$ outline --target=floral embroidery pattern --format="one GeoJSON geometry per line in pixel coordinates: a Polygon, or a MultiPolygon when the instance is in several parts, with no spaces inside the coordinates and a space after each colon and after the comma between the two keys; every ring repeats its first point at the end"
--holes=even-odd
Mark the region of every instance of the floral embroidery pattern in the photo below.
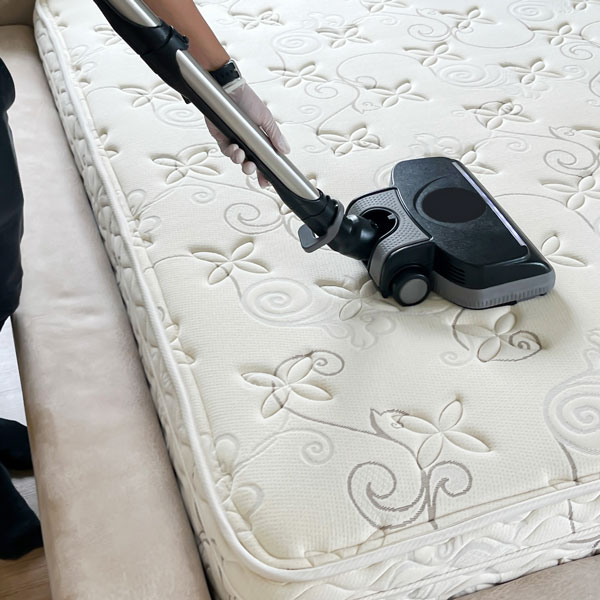
{"type": "Polygon", "coordinates": [[[153,159],[155,164],[168,168],[168,173],[166,179],[166,184],[172,184],[177,183],[188,176],[202,178],[206,176],[214,176],[219,174],[219,170],[212,164],[208,162],[210,157],[216,152],[215,148],[208,146],[192,146],[183,150],[175,156],[161,156],[153,159]]]}
{"type": "Polygon", "coordinates": [[[546,79],[561,77],[561,74],[551,70],[545,62],[546,61],[540,59],[533,62],[527,66],[511,64],[504,67],[508,70],[513,72],[519,76],[519,82],[525,86],[530,86],[535,89],[547,89],[547,84],[543,81],[546,79]]]}
{"type": "Polygon", "coordinates": [[[266,10],[256,15],[237,13],[232,13],[232,16],[241,24],[244,29],[249,30],[257,28],[262,25],[271,26],[278,26],[282,25],[279,14],[271,10],[266,10]]]}
{"type": "Polygon", "coordinates": [[[327,78],[317,73],[317,66],[313,63],[309,63],[296,70],[289,69],[271,68],[270,70],[281,78],[286,88],[292,88],[307,82],[312,83],[323,83],[327,81],[327,78]]]}
{"type": "Polygon", "coordinates": [[[105,46],[113,46],[119,44],[123,46],[123,52],[127,48],[131,52],[133,52],[125,43],[121,37],[114,30],[109,24],[101,24],[94,27],[94,31],[102,36],[105,46]]]}
{"type": "MultiPolygon", "coordinates": [[[[371,288],[362,276],[356,279],[347,278],[338,286],[333,285],[309,286],[295,280],[279,278],[267,278],[248,287],[241,295],[241,301],[245,310],[260,322],[272,325],[288,327],[320,327],[335,339],[347,339],[354,348],[362,350],[370,348],[379,340],[395,331],[403,314],[403,309],[391,301],[387,301],[371,288]]],[[[449,303],[432,293],[425,302],[411,310],[411,317],[415,318],[442,313],[449,309],[449,303]]]]}
{"type": "Polygon", "coordinates": [[[390,310],[396,311],[398,310],[396,306],[383,300],[374,283],[371,279],[367,279],[361,286],[360,289],[352,289],[347,285],[322,285],[321,289],[331,295],[344,301],[339,313],[339,317],[341,321],[345,321],[355,318],[364,308],[390,310]]]}
{"type": "Polygon", "coordinates": [[[473,23],[488,24],[494,24],[495,22],[490,18],[484,17],[480,8],[473,8],[465,14],[447,11],[439,11],[442,16],[450,18],[456,22],[455,29],[461,32],[468,33],[473,31],[473,23]]]}
{"type": "Polygon", "coordinates": [[[574,9],[578,11],[583,11],[589,8],[591,8],[595,5],[600,5],[600,0],[570,0],[571,4],[572,4],[574,9]]]}
{"type": "Polygon", "coordinates": [[[405,8],[406,4],[400,0],[361,0],[361,4],[367,8],[369,12],[373,14],[378,13],[387,9],[394,8],[405,8]]]}
{"type": "Polygon", "coordinates": [[[158,230],[163,221],[157,216],[148,216],[143,214],[146,200],[146,193],[142,190],[133,190],[127,197],[131,212],[131,217],[129,221],[130,230],[135,244],[148,249],[153,243],[153,234],[158,230]]]}
{"type": "Polygon", "coordinates": [[[488,445],[473,435],[457,430],[464,414],[462,402],[457,397],[442,408],[434,423],[396,408],[379,413],[371,408],[369,415],[370,426],[363,430],[342,423],[323,420],[302,409],[302,401],[335,401],[330,392],[310,381],[313,372],[328,376],[338,375],[345,367],[342,358],[328,351],[320,351],[293,357],[278,365],[274,372],[252,372],[241,375],[252,386],[268,390],[261,403],[260,413],[266,420],[284,411],[285,416],[278,434],[233,468],[233,475],[267,450],[282,436],[295,432],[308,431],[295,425],[295,421],[308,422],[317,429],[309,430],[317,439],[304,449],[303,453],[312,448],[310,464],[320,465],[334,453],[333,441],[321,430],[334,429],[372,437],[393,444],[402,452],[403,460],[392,468],[380,462],[367,462],[354,465],[348,476],[348,491],[352,501],[361,516],[375,527],[383,529],[398,529],[416,521],[424,512],[433,529],[437,529],[436,516],[438,494],[443,493],[452,498],[466,494],[472,487],[472,476],[467,468],[459,462],[441,458],[446,446],[469,452],[482,453],[490,452],[488,445]],[[411,481],[416,487],[414,499],[409,502],[397,492],[397,477],[401,472],[405,481],[411,481]]]}
{"type": "Polygon", "coordinates": [[[149,89],[138,87],[122,87],[122,91],[134,97],[132,104],[133,108],[139,108],[152,103],[158,100],[167,101],[180,101],[181,99],[180,95],[167,84],[161,82],[149,89]]]}
{"type": "Polygon", "coordinates": [[[346,44],[353,43],[368,44],[372,41],[362,36],[361,37],[359,27],[355,25],[352,25],[342,29],[322,28],[317,30],[317,32],[329,40],[330,46],[335,49],[344,47],[346,44]]]}
{"type": "Polygon", "coordinates": [[[460,160],[466,166],[474,173],[480,175],[488,175],[497,173],[494,168],[481,162],[478,153],[481,146],[477,145],[466,148],[458,138],[447,136],[437,138],[430,134],[420,134],[415,137],[417,143],[412,146],[413,153],[417,156],[435,156],[442,155],[460,160]]]}
{"type": "Polygon", "coordinates": [[[517,122],[532,122],[532,119],[524,113],[523,105],[507,100],[507,101],[489,102],[477,107],[466,108],[467,111],[472,113],[483,126],[490,130],[494,130],[499,128],[508,121],[517,122]]]}
{"type": "Polygon", "coordinates": [[[443,361],[451,365],[463,365],[474,357],[483,363],[494,361],[502,361],[511,362],[523,360],[537,354],[542,348],[539,338],[532,332],[517,329],[517,317],[509,307],[499,307],[486,310],[485,312],[460,310],[454,320],[452,327],[455,340],[468,352],[468,356],[462,361],[455,352],[446,353],[442,357],[443,361]]]}
{"type": "Polygon", "coordinates": [[[474,436],[457,430],[456,429],[463,415],[463,408],[460,399],[455,399],[443,408],[438,417],[435,424],[422,418],[408,415],[402,417],[398,420],[399,425],[409,430],[426,436],[425,440],[418,452],[417,459],[420,466],[425,469],[437,460],[442,451],[444,443],[449,443],[459,448],[472,452],[488,452],[489,448],[486,444],[474,436]]]}
{"type": "Polygon", "coordinates": [[[213,285],[219,283],[229,277],[235,269],[251,273],[268,273],[268,269],[261,264],[248,258],[252,253],[254,249],[254,242],[246,242],[235,249],[230,256],[208,251],[202,251],[194,252],[193,256],[200,260],[212,263],[215,267],[210,273],[208,277],[208,284],[213,285]]]}
{"type": "Polygon", "coordinates": [[[561,199],[570,210],[577,210],[583,207],[587,200],[600,200],[600,177],[596,174],[592,174],[576,178],[570,183],[555,181],[547,182],[542,184],[547,188],[560,194],[561,199]]]}
{"type": "Polygon", "coordinates": [[[361,127],[348,134],[338,133],[322,133],[318,136],[325,141],[329,142],[336,156],[342,156],[347,154],[356,149],[381,149],[381,143],[379,138],[375,135],[369,132],[366,127],[361,127]]]}
{"type": "Polygon", "coordinates": [[[547,425],[565,451],[572,470],[573,480],[577,480],[577,471],[573,458],[565,448],[573,449],[591,455],[600,455],[600,329],[590,331],[587,335],[588,345],[584,354],[587,369],[555,387],[547,395],[544,404],[544,414],[547,425]]]}
{"type": "Polygon", "coordinates": [[[119,149],[115,146],[110,143],[108,139],[108,135],[106,132],[102,133],[99,132],[99,140],[102,145],[107,156],[111,159],[115,157],[119,154],[119,149]]]}
{"type": "Polygon", "coordinates": [[[544,241],[541,247],[542,252],[551,262],[565,266],[572,267],[581,267],[586,266],[586,263],[580,259],[560,252],[561,246],[561,242],[558,236],[555,233],[544,241]]]}
{"type": "Polygon", "coordinates": [[[559,46],[564,44],[569,41],[576,40],[582,40],[581,36],[575,33],[574,27],[567,23],[562,23],[556,30],[546,29],[532,29],[536,33],[542,35],[548,38],[549,43],[554,46],[559,46]]]}
{"type": "Polygon", "coordinates": [[[446,60],[455,61],[463,60],[461,56],[455,54],[450,51],[450,47],[445,41],[429,49],[410,48],[405,50],[407,54],[411,55],[418,60],[425,67],[432,68],[442,61],[446,60]]]}
{"type": "Polygon", "coordinates": [[[268,418],[274,415],[282,409],[288,401],[298,398],[316,401],[324,401],[331,400],[331,395],[322,388],[306,381],[312,370],[314,362],[312,356],[301,356],[284,362],[277,369],[274,374],[264,373],[249,373],[242,375],[245,380],[255,386],[271,389],[271,391],[262,403],[261,412],[263,417],[268,418]]]}
{"type": "Polygon", "coordinates": [[[390,108],[396,106],[400,101],[402,99],[417,101],[423,101],[427,99],[424,96],[413,91],[413,83],[405,80],[401,82],[392,88],[386,88],[382,86],[368,88],[368,91],[373,93],[381,97],[381,107],[386,108],[390,108]]]}

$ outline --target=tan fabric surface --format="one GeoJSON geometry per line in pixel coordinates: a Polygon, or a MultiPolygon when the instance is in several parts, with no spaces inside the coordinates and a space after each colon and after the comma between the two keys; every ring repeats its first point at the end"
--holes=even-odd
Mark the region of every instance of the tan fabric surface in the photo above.
{"type": "Polygon", "coordinates": [[[32,19],[34,0],[0,0],[0,25],[28,24],[32,24],[32,19]]]}
{"type": "Polygon", "coordinates": [[[485,590],[472,595],[464,596],[464,600],[596,600],[599,596],[598,585],[600,581],[600,556],[593,556],[534,573],[514,581],[485,590]]]}
{"type": "Polygon", "coordinates": [[[25,279],[21,306],[14,322],[28,420],[31,431],[51,585],[55,600],[208,599],[196,546],[184,512],[123,305],[41,69],[30,27],[0,27],[0,53],[16,80],[17,100],[9,115],[13,129],[26,198],[26,232],[23,246],[25,279]]]}

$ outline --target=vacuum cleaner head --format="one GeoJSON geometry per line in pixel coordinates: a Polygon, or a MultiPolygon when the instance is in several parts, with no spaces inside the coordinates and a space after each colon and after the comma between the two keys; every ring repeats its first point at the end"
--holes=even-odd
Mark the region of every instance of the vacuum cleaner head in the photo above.
{"type": "Polygon", "coordinates": [[[378,225],[379,237],[367,263],[370,275],[384,296],[393,296],[401,305],[411,305],[423,301],[431,288],[445,298],[463,307],[478,309],[512,303],[548,293],[552,288],[555,280],[554,271],[541,254],[466,167],[458,161],[440,157],[402,161],[393,168],[391,187],[358,198],[349,205],[347,213],[369,219],[378,225]]]}

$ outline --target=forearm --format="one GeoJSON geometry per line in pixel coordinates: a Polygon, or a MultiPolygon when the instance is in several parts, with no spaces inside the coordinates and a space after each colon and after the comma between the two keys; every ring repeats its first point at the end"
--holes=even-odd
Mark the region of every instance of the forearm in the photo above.
{"type": "Polygon", "coordinates": [[[147,5],[162,19],[190,39],[190,52],[201,65],[208,70],[214,70],[222,66],[229,60],[229,56],[212,31],[194,4],[193,0],[144,0],[147,5]]]}

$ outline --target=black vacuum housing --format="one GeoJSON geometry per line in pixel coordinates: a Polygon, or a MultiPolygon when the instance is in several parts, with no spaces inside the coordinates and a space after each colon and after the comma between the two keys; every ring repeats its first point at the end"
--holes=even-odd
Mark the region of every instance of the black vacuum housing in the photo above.
{"type": "Polygon", "coordinates": [[[384,296],[392,296],[404,306],[420,302],[431,288],[441,295],[459,305],[470,308],[482,308],[511,303],[547,293],[554,285],[554,271],[542,255],[470,171],[458,161],[443,157],[431,157],[400,162],[393,168],[391,187],[358,198],[351,203],[346,212],[373,220],[377,223],[380,236],[367,263],[369,273],[384,296]]]}

